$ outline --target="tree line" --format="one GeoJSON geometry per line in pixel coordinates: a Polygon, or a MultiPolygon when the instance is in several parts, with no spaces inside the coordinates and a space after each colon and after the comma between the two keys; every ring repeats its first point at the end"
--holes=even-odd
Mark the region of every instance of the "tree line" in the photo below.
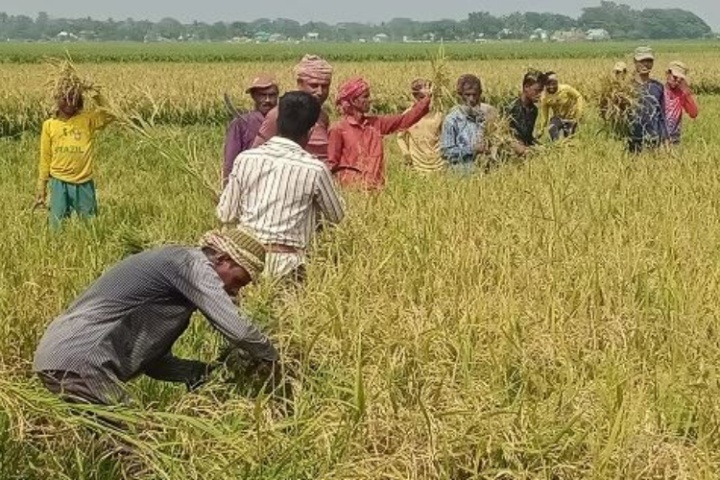
{"type": "Polygon", "coordinates": [[[379,35],[388,41],[418,40],[472,41],[481,38],[503,38],[526,39],[539,29],[549,32],[594,29],[604,29],[615,39],[694,39],[712,36],[712,31],[706,22],[692,12],[681,9],[664,9],[652,8],[637,10],[627,5],[603,0],[599,6],[585,8],[578,19],[557,13],[518,12],[498,17],[487,12],[472,12],[463,20],[416,21],[409,18],[397,18],[378,24],[368,24],[349,22],[331,25],[323,22],[301,23],[291,19],[258,19],[250,22],[236,21],[200,22],[184,23],[169,17],[156,22],[129,18],[124,20],[81,18],[53,18],[43,11],[34,18],[24,15],[10,15],[0,11],[0,40],[33,40],[78,39],[100,41],[146,41],[150,40],[225,41],[241,38],[265,41],[309,38],[327,41],[347,41],[370,40],[379,35]]]}

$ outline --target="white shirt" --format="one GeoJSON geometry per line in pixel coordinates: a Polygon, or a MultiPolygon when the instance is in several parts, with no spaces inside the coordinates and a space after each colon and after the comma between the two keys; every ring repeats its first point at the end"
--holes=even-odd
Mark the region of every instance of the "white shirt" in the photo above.
{"type": "Polygon", "coordinates": [[[252,230],[262,243],[285,245],[303,249],[307,248],[316,229],[316,223],[319,218],[336,225],[345,217],[343,203],[335,188],[330,171],[325,164],[305,151],[293,141],[276,136],[260,147],[243,152],[236,159],[233,170],[217,207],[217,215],[222,223],[237,223],[252,230]]]}

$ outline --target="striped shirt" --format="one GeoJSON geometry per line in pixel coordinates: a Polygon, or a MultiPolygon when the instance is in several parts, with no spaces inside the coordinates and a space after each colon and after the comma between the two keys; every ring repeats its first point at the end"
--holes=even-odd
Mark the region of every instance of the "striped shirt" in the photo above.
{"type": "Polygon", "coordinates": [[[238,223],[252,230],[262,243],[284,245],[304,249],[310,244],[319,217],[333,224],[339,223],[344,217],[343,203],[336,190],[329,170],[325,164],[305,151],[293,141],[280,137],[274,137],[263,145],[240,154],[217,208],[217,215],[222,223],[238,223]]]}
{"type": "Polygon", "coordinates": [[[186,381],[198,376],[198,370],[204,364],[174,357],[171,352],[173,344],[188,327],[192,315],[197,309],[232,343],[246,351],[255,358],[273,361],[279,357],[270,341],[238,310],[206,255],[199,248],[167,246],[134,255],[122,261],[101,276],[60,316],[52,322],[40,342],[34,358],[34,372],[58,371],[75,373],[92,382],[99,391],[113,390],[118,382],[125,382],[142,373],[161,380],[186,381]]]}

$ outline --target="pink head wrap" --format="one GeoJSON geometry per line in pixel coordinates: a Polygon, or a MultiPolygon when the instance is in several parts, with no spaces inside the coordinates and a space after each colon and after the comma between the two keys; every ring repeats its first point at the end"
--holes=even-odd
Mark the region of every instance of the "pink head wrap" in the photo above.
{"type": "Polygon", "coordinates": [[[354,109],[351,103],[352,101],[369,91],[370,88],[368,83],[363,78],[355,78],[344,82],[338,91],[336,98],[336,105],[339,106],[344,114],[351,114],[354,109]]]}
{"type": "Polygon", "coordinates": [[[305,81],[314,80],[330,83],[332,76],[333,70],[329,63],[320,57],[315,55],[305,55],[300,62],[295,68],[294,71],[297,79],[305,81]]]}

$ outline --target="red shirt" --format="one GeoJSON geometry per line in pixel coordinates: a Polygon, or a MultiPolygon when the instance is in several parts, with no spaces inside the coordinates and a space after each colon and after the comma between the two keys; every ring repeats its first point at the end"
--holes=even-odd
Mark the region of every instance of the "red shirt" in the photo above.
{"type": "Polygon", "coordinates": [[[666,85],[664,90],[665,100],[665,108],[666,120],[669,137],[675,143],[680,142],[683,111],[687,112],[690,118],[695,119],[698,115],[698,106],[690,89],[676,88],[673,89],[666,85]]]}
{"type": "Polygon", "coordinates": [[[418,102],[405,113],[399,115],[367,116],[360,120],[350,116],[346,116],[340,121],[331,127],[329,135],[328,156],[328,165],[342,186],[357,185],[370,189],[379,189],[385,185],[386,168],[384,157],[383,136],[408,129],[414,125],[428,113],[431,99],[427,97],[418,102]]]}
{"type": "MultiPolygon", "coordinates": [[[[319,119],[311,131],[308,145],[305,148],[306,151],[327,164],[328,152],[328,128],[330,123],[328,114],[322,109],[319,119]]],[[[254,148],[261,146],[273,137],[277,135],[277,130],[278,108],[276,107],[268,113],[252,146],[254,148]]]]}

